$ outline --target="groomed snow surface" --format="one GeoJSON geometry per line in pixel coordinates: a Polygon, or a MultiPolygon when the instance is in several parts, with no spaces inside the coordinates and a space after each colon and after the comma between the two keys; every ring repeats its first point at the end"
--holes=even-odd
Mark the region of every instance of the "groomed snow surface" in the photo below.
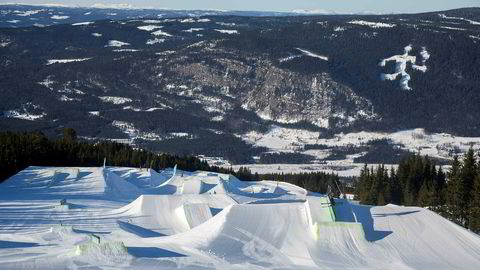
{"type": "Polygon", "coordinates": [[[309,192],[294,185],[269,181],[244,183],[229,175],[199,171],[193,173],[172,169],[157,172],[152,170],[116,167],[97,168],[57,167],[28,167],[0,185],[0,269],[480,269],[480,237],[448,221],[426,209],[391,205],[375,207],[352,204],[344,200],[335,200],[334,207],[327,196],[309,192]]]}

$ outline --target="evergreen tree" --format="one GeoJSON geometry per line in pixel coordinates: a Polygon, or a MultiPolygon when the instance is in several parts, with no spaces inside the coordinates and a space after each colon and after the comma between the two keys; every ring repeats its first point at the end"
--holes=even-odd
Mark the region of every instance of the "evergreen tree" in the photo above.
{"type": "Polygon", "coordinates": [[[416,155],[401,159],[397,172],[392,168],[389,174],[383,165],[369,169],[366,164],[361,172],[355,187],[356,199],[364,204],[381,205],[392,203],[427,207],[461,225],[476,231],[480,229],[480,169],[474,157],[473,151],[469,150],[462,162],[455,156],[451,168],[446,176],[441,167],[437,170],[434,164],[430,158],[416,155]]]}
{"type": "Polygon", "coordinates": [[[472,191],[477,173],[478,173],[477,164],[475,157],[474,152],[471,147],[467,153],[466,152],[461,170],[460,176],[462,184],[461,190],[461,194],[462,198],[460,206],[461,210],[461,217],[464,221],[465,226],[469,227],[469,219],[468,208],[471,201],[473,197],[473,193],[472,191]]]}
{"type": "Polygon", "coordinates": [[[477,173],[477,175],[474,182],[474,186],[472,190],[472,198],[469,209],[469,227],[473,232],[480,233],[480,173],[477,173]]]}
{"type": "Polygon", "coordinates": [[[68,142],[75,142],[77,139],[77,135],[75,130],[71,128],[64,128],[63,131],[63,139],[68,142]]]}
{"type": "Polygon", "coordinates": [[[447,200],[447,205],[448,209],[447,212],[447,216],[453,221],[459,224],[463,225],[464,223],[462,212],[462,208],[464,203],[463,200],[463,185],[462,180],[460,176],[461,165],[459,161],[457,156],[455,156],[450,169],[448,173],[448,182],[447,193],[448,191],[447,200]]]}
{"type": "Polygon", "coordinates": [[[390,178],[391,194],[390,199],[391,197],[391,202],[398,205],[402,205],[403,203],[403,190],[402,185],[396,173],[394,168],[391,169],[390,178]]]}
{"type": "Polygon", "coordinates": [[[442,167],[440,167],[437,174],[436,175],[434,185],[434,199],[433,204],[434,208],[433,210],[439,213],[444,216],[446,216],[446,201],[445,196],[446,190],[446,177],[442,167]]]}
{"type": "Polygon", "coordinates": [[[368,182],[369,174],[369,170],[366,164],[365,164],[360,173],[360,175],[357,181],[355,191],[355,199],[361,201],[359,202],[364,202],[366,201],[368,192],[370,188],[370,184],[368,182]]]}
{"type": "Polygon", "coordinates": [[[433,188],[431,182],[430,184],[428,180],[425,180],[421,187],[419,192],[418,193],[418,205],[424,207],[431,207],[433,203],[434,200],[433,195],[433,188]]]}

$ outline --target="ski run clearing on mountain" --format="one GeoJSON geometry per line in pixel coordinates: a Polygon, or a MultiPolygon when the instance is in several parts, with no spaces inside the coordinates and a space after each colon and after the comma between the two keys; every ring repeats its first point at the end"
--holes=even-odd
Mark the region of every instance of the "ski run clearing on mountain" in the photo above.
{"type": "Polygon", "coordinates": [[[311,52],[307,50],[299,48],[295,48],[306,56],[317,58],[322,60],[327,61],[329,60],[328,57],[314,53],[311,52]]]}
{"type": "Polygon", "coordinates": [[[81,58],[79,59],[54,59],[48,60],[46,65],[50,65],[60,63],[66,63],[79,62],[86,61],[91,59],[93,58],[81,58]]]}
{"type": "Polygon", "coordinates": [[[354,20],[347,23],[351,24],[365,26],[367,26],[373,28],[392,28],[396,26],[395,24],[391,24],[378,22],[372,22],[360,20],[354,20]]]}

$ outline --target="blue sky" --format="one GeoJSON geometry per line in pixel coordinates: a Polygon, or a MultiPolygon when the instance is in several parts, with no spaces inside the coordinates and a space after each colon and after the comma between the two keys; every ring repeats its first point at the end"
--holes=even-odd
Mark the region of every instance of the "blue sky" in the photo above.
{"type": "MultiPolygon", "coordinates": [[[[118,1],[86,0],[22,0],[18,2],[29,4],[39,4],[52,3],[70,5],[91,6],[95,4],[112,5],[124,4],[136,7],[146,7],[176,9],[208,9],[231,10],[248,10],[271,11],[315,10],[342,13],[359,13],[363,12],[386,13],[406,12],[411,13],[451,9],[462,7],[480,7],[480,0],[287,0],[182,0],[122,0],[118,1]]],[[[10,0],[0,0],[0,3],[13,2],[10,0]]]]}

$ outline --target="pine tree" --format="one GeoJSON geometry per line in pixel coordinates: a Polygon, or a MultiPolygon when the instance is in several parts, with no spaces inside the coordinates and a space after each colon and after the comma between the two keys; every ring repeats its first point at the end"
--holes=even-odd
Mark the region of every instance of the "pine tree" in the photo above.
{"type": "Polygon", "coordinates": [[[378,197],[376,205],[378,205],[383,206],[387,204],[386,201],[385,196],[384,198],[384,193],[382,192],[380,192],[378,196],[378,197]]]}
{"type": "Polygon", "coordinates": [[[472,191],[474,184],[475,179],[477,175],[478,170],[477,169],[477,165],[473,150],[471,147],[466,154],[464,158],[463,164],[460,175],[462,183],[462,193],[461,195],[463,200],[461,202],[461,214],[464,221],[464,225],[468,227],[469,225],[469,205],[471,201],[473,196],[472,191]]]}
{"type": "Polygon", "coordinates": [[[463,225],[462,215],[463,195],[463,187],[462,180],[460,176],[460,163],[457,156],[455,156],[453,161],[452,166],[448,173],[447,191],[448,193],[446,197],[447,199],[447,216],[453,221],[459,224],[463,225]]]}
{"type": "Polygon", "coordinates": [[[75,142],[77,139],[77,135],[75,130],[71,128],[64,128],[63,131],[63,137],[66,142],[75,142]]]}
{"type": "Polygon", "coordinates": [[[436,173],[434,188],[433,193],[434,191],[434,199],[433,203],[434,207],[434,211],[435,211],[444,216],[446,215],[446,201],[445,196],[446,190],[446,177],[444,172],[443,171],[442,167],[440,167],[437,174],[436,173]]]}
{"type": "Polygon", "coordinates": [[[355,199],[360,201],[361,202],[365,202],[367,198],[368,192],[370,190],[370,186],[368,182],[369,174],[369,170],[366,164],[365,164],[360,173],[360,175],[356,184],[355,195],[355,199]]]}
{"type": "Polygon", "coordinates": [[[480,173],[477,173],[472,191],[472,198],[469,209],[469,227],[473,232],[480,233],[480,173]]]}
{"type": "Polygon", "coordinates": [[[403,189],[400,180],[399,180],[394,168],[392,168],[390,174],[391,198],[391,202],[395,204],[399,205],[403,204],[403,189]]]}
{"type": "Polygon", "coordinates": [[[418,193],[418,204],[423,207],[431,207],[433,203],[433,189],[431,183],[430,184],[428,180],[425,180],[421,187],[419,192],[418,193]]]}
{"type": "Polygon", "coordinates": [[[376,176],[375,178],[375,173],[373,168],[370,168],[367,180],[367,184],[368,191],[367,189],[366,199],[364,203],[370,205],[376,205],[378,201],[378,180],[376,176]]]}

